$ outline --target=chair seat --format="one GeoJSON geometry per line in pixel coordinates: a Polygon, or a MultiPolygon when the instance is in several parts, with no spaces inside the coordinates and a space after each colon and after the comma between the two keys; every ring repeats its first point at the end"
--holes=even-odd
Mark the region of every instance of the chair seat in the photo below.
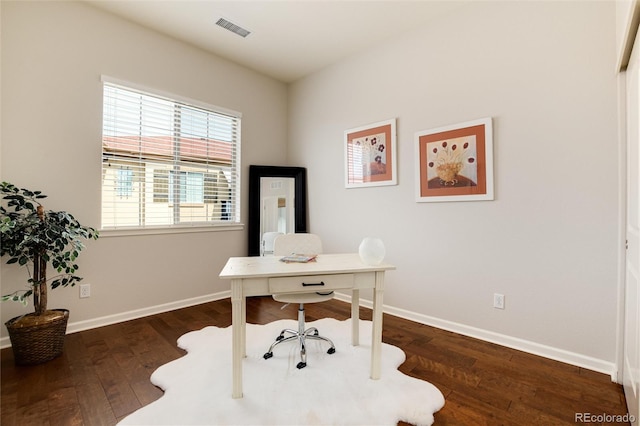
{"type": "Polygon", "coordinates": [[[332,292],[328,294],[308,293],[289,293],[279,294],[273,295],[273,299],[279,302],[284,303],[293,303],[297,304],[302,303],[304,304],[309,303],[313,303],[322,302],[330,300],[334,297],[334,293],[332,292]]]}

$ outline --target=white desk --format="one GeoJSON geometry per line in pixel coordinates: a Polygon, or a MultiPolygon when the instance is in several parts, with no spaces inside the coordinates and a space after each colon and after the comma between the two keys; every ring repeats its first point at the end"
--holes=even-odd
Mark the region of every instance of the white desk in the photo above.
{"type": "Polygon", "coordinates": [[[232,357],[233,379],[232,398],[242,398],[242,358],[246,357],[246,297],[298,292],[308,292],[319,287],[304,287],[302,283],[323,283],[322,290],[352,290],[352,345],[359,345],[359,289],[374,288],[373,301],[372,343],[370,379],[380,379],[380,358],[382,339],[382,314],[385,271],[395,269],[395,266],[385,263],[373,266],[365,265],[357,254],[324,254],[318,256],[315,262],[303,263],[281,263],[278,256],[258,257],[231,257],[219,275],[222,279],[231,279],[232,325],[232,357]]]}

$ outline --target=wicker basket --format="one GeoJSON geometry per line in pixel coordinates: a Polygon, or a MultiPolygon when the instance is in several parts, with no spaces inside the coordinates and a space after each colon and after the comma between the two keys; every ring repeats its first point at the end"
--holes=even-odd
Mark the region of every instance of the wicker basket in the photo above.
{"type": "Polygon", "coordinates": [[[11,319],[5,323],[8,330],[14,355],[16,365],[30,365],[43,363],[57,357],[62,353],[63,347],[69,315],[69,311],[64,309],[51,310],[63,314],[47,322],[25,326],[18,320],[28,316],[36,316],[33,313],[11,319]]]}

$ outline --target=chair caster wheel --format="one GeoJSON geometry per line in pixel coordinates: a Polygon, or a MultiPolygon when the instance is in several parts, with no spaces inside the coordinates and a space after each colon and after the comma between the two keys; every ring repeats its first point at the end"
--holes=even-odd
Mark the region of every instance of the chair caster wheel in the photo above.
{"type": "Polygon", "coordinates": [[[317,330],[314,332],[314,336],[319,336],[319,332],[317,330]]]}
{"type": "Polygon", "coordinates": [[[283,335],[279,335],[276,339],[276,341],[280,341],[284,339],[284,336],[283,335]]]}
{"type": "Polygon", "coordinates": [[[297,364],[297,368],[299,369],[303,369],[302,368],[306,367],[306,362],[300,362],[297,364]]]}
{"type": "Polygon", "coordinates": [[[336,352],[335,348],[331,347],[333,348],[328,349],[327,353],[330,354],[334,354],[336,352]]]}
{"type": "Polygon", "coordinates": [[[272,352],[268,352],[264,354],[263,357],[265,360],[270,358],[273,357],[273,353],[272,352]]]}

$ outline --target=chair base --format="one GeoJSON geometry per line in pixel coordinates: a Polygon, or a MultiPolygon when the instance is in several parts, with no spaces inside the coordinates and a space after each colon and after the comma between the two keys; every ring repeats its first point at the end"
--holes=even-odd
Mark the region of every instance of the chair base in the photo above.
{"type": "Polygon", "coordinates": [[[329,343],[331,346],[326,353],[331,354],[335,353],[335,347],[332,341],[326,337],[320,336],[317,328],[313,327],[305,330],[304,304],[300,304],[298,312],[298,330],[288,329],[283,329],[267,351],[263,356],[265,360],[273,357],[273,349],[278,345],[285,342],[296,340],[299,342],[300,348],[301,361],[295,366],[299,369],[306,367],[306,339],[320,340],[329,343]],[[285,337],[286,333],[290,336],[285,337]]]}

